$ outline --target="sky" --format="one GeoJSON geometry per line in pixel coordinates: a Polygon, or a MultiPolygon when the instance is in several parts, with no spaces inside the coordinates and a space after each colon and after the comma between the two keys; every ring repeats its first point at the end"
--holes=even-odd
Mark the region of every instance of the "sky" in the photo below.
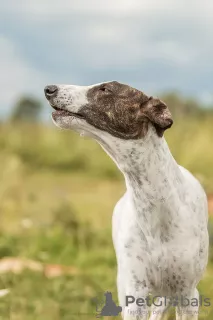
{"type": "Polygon", "coordinates": [[[187,96],[193,96],[206,103],[213,103],[212,75],[213,71],[213,2],[209,0],[145,0],[69,0],[0,0],[0,93],[0,115],[8,115],[17,98],[24,94],[32,94],[43,101],[43,87],[48,84],[71,84],[88,85],[105,81],[115,80],[125,83],[142,90],[146,93],[152,95],[173,90],[177,91],[187,96]]]}

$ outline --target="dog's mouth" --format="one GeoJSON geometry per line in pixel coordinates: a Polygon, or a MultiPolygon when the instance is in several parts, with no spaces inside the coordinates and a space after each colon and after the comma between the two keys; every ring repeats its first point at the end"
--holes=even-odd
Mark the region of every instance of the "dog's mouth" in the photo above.
{"type": "Polygon", "coordinates": [[[59,108],[52,104],[50,104],[51,106],[55,111],[53,113],[54,115],[63,116],[67,116],[76,117],[81,119],[85,119],[85,118],[81,113],[77,112],[73,112],[59,108]]]}

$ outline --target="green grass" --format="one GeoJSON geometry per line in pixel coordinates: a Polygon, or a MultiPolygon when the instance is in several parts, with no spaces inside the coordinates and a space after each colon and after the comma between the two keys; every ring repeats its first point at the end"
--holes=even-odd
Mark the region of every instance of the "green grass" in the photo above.
{"type": "Polygon", "coordinates": [[[8,236],[1,244],[1,253],[12,253],[13,255],[24,256],[48,263],[57,263],[74,266],[79,270],[79,274],[72,276],[61,276],[57,278],[49,279],[42,274],[30,272],[26,272],[19,275],[8,274],[0,277],[1,288],[9,288],[11,293],[0,300],[0,313],[4,319],[79,319],[78,313],[85,314],[84,319],[94,319],[96,310],[93,298],[107,290],[113,291],[116,298],[115,287],[115,259],[109,232],[92,234],[92,231],[88,232],[85,238],[85,233],[79,232],[79,240],[75,241],[71,233],[65,233],[61,228],[50,228],[49,230],[36,232],[32,235],[29,231],[15,237],[8,236]],[[12,244],[15,244],[15,249],[9,252],[12,244]]]}
{"type": "MultiPolygon", "coordinates": [[[[70,132],[58,130],[54,127],[23,125],[14,127],[8,124],[0,125],[0,180],[0,258],[11,256],[26,258],[36,260],[46,264],[59,264],[75,267],[79,272],[74,275],[66,275],[55,278],[47,278],[44,274],[27,271],[18,275],[10,274],[0,274],[0,289],[9,288],[11,292],[6,296],[0,298],[0,319],[25,320],[37,319],[42,320],[95,319],[95,306],[93,298],[107,290],[111,291],[116,300],[116,264],[114,251],[111,238],[111,216],[114,205],[124,191],[124,183],[121,175],[111,160],[96,143],[87,139],[83,139],[70,132]]],[[[166,134],[171,150],[178,162],[193,172],[200,180],[208,193],[213,193],[213,157],[212,138],[213,134],[212,119],[193,120],[186,119],[180,121],[166,134]]],[[[200,291],[206,296],[213,298],[213,223],[211,219],[209,227],[211,246],[209,264],[204,278],[199,285],[200,291]]],[[[200,319],[211,320],[213,315],[212,308],[208,317],[200,316],[200,319]]]]}

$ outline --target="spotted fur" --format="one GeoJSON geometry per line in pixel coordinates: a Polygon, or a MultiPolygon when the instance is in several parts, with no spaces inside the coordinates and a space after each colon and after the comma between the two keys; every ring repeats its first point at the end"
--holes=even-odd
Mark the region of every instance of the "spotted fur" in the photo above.
{"type": "MultiPolygon", "coordinates": [[[[198,181],[185,169],[178,165],[172,156],[163,135],[164,131],[172,125],[171,115],[167,107],[162,101],[147,96],[143,93],[128,86],[113,81],[88,87],[66,86],[59,86],[56,94],[47,97],[50,103],[56,110],[53,114],[53,119],[56,125],[62,128],[72,129],[85,134],[98,141],[104,149],[114,161],[123,174],[126,182],[126,193],[116,205],[113,215],[113,241],[116,253],[118,267],[117,284],[120,304],[123,308],[123,319],[149,319],[145,308],[132,305],[125,307],[125,299],[126,295],[143,298],[150,294],[154,295],[171,297],[182,295],[192,298],[199,297],[196,287],[205,270],[208,258],[207,205],[206,195],[198,181]],[[141,315],[135,315],[140,310],[141,315]]],[[[180,316],[178,312],[184,310],[177,308],[176,319],[197,319],[197,315],[190,315],[180,316]]],[[[161,313],[151,315],[152,320],[162,319],[167,309],[161,307],[161,313]]],[[[188,308],[188,312],[197,310],[188,308]]]]}

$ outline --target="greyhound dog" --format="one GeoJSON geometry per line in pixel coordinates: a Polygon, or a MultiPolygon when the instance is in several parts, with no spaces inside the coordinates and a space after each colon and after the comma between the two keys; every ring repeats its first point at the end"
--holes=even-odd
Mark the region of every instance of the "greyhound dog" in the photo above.
{"type": "Polygon", "coordinates": [[[115,207],[113,215],[113,239],[117,260],[117,283],[119,303],[122,308],[122,319],[162,319],[167,312],[173,298],[176,297],[176,320],[198,319],[199,295],[196,287],[206,268],[208,257],[208,238],[207,223],[208,219],[207,198],[199,182],[185,169],[176,163],[164,138],[164,131],[169,128],[173,123],[170,111],[161,100],[148,96],[141,91],[115,81],[88,86],[62,85],[50,85],[45,88],[45,95],[51,106],[55,109],[52,116],[54,122],[59,128],[71,129],[91,137],[97,141],[114,161],[123,174],[126,182],[126,192],[115,207]],[[148,301],[151,297],[155,298],[152,303],[148,301]]]}

